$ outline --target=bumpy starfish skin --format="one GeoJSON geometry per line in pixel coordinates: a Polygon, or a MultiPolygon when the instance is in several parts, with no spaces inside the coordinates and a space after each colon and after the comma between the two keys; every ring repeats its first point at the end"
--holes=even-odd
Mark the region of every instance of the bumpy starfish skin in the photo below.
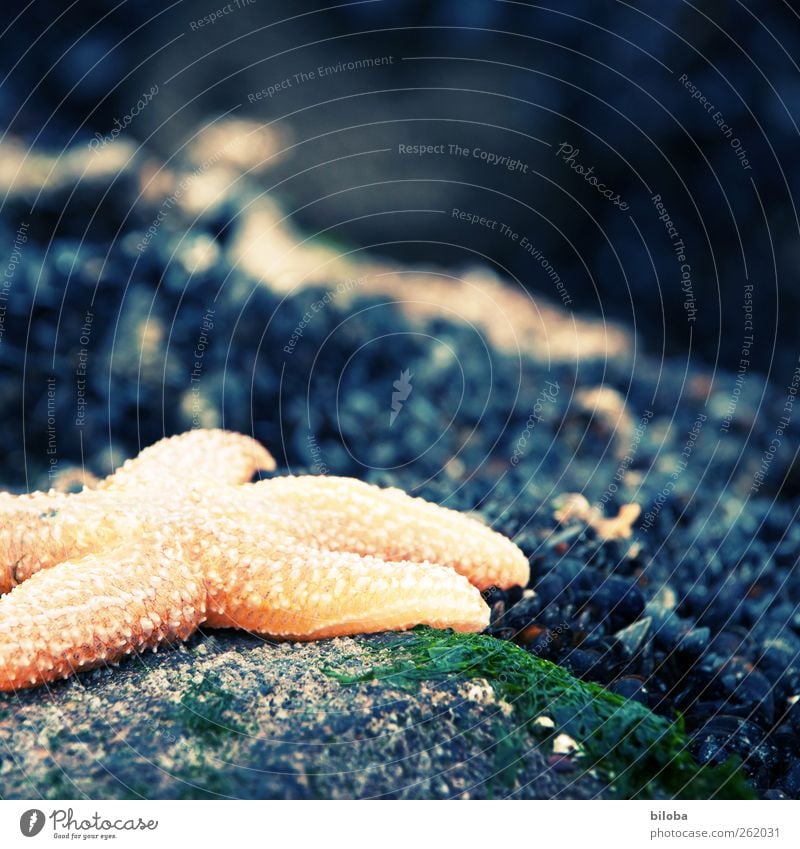
{"type": "Polygon", "coordinates": [[[72,494],[41,492],[18,496],[0,492],[0,594],[6,593],[40,570],[114,545],[118,540],[142,533],[159,522],[159,515],[187,498],[187,493],[213,491],[224,485],[245,484],[260,470],[275,470],[275,461],[266,449],[253,439],[240,434],[218,430],[197,430],[178,436],[164,439],[144,450],[134,459],[127,461],[95,489],[72,494]]]}
{"type": "Polygon", "coordinates": [[[379,556],[391,560],[427,561],[451,567],[480,589],[495,587],[503,589],[527,583],[529,575],[529,562],[514,543],[467,516],[411,496],[398,489],[382,489],[350,478],[314,477],[310,486],[308,477],[283,477],[259,484],[269,486],[270,496],[295,512],[307,538],[322,541],[326,548],[379,556]]]}
{"type": "Polygon", "coordinates": [[[419,624],[476,632],[488,626],[489,611],[478,589],[528,582],[528,561],[513,543],[473,519],[394,490],[384,490],[351,479],[310,476],[277,478],[247,485],[255,470],[274,466],[271,456],[253,440],[219,431],[197,431],[153,445],[95,489],[72,495],[46,494],[0,498],[0,553],[4,555],[7,594],[0,599],[0,691],[36,685],[143,650],[188,637],[200,625],[241,628],[282,638],[307,639],[407,628],[419,624]]]}
{"type": "Polygon", "coordinates": [[[157,488],[170,485],[183,489],[215,488],[223,484],[234,485],[248,483],[256,472],[263,470],[272,471],[276,466],[274,459],[266,449],[253,439],[241,434],[215,429],[199,429],[184,434],[163,439],[142,451],[136,458],[128,460],[99,485],[99,489],[115,491],[134,491],[157,488]]]}
{"type": "Polygon", "coordinates": [[[144,549],[127,550],[121,549],[61,564],[57,569],[39,572],[0,602],[0,692],[55,680],[106,661],[115,661],[134,651],[156,646],[161,641],[186,639],[203,620],[205,595],[200,576],[177,555],[177,549],[154,545],[143,558],[144,549]]]}

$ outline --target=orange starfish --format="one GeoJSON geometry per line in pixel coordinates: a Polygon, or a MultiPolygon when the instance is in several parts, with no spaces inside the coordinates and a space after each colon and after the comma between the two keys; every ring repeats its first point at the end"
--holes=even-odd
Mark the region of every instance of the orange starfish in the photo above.
{"type": "Polygon", "coordinates": [[[353,479],[294,475],[249,483],[255,471],[275,468],[270,454],[254,440],[230,432],[199,430],[156,443],[93,489],[74,494],[38,493],[26,496],[0,495],[0,592],[8,593],[0,598],[0,691],[39,685],[162,643],[185,639],[200,625],[241,628],[277,637],[303,640],[405,628],[420,624],[478,632],[488,625],[489,611],[478,590],[493,586],[504,588],[528,582],[528,562],[520,550],[509,540],[471,518],[393,489],[381,489],[353,479]]]}

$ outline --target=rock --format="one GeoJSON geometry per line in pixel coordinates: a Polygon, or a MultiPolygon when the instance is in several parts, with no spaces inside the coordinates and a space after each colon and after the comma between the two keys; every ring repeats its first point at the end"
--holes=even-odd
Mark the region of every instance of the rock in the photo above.
{"type": "Polygon", "coordinates": [[[644,679],[639,676],[624,676],[617,679],[611,683],[608,689],[612,692],[625,698],[635,700],[647,705],[649,700],[649,694],[644,679]]]}
{"type": "Polygon", "coordinates": [[[552,747],[533,736],[512,755],[522,759],[510,780],[500,743],[517,724],[512,707],[497,700],[493,689],[484,679],[423,681],[413,692],[385,680],[342,685],[324,671],[330,667],[362,673],[376,662],[370,648],[385,644],[386,635],[295,644],[268,642],[250,635],[221,631],[212,636],[199,635],[185,646],[136,658],[118,667],[98,670],[50,687],[0,697],[0,787],[4,798],[262,798],[463,798],[513,795],[528,798],[587,798],[605,794],[601,781],[574,771],[569,776],[547,766],[552,747]]]}
{"type": "Polygon", "coordinates": [[[622,645],[628,654],[633,655],[640,649],[651,628],[652,620],[649,616],[636,621],[624,628],[616,632],[615,637],[622,645]]]}
{"type": "Polygon", "coordinates": [[[708,643],[710,636],[710,629],[707,627],[700,627],[689,630],[681,636],[676,645],[676,650],[691,656],[699,656],[705,649],[708,643]]]}

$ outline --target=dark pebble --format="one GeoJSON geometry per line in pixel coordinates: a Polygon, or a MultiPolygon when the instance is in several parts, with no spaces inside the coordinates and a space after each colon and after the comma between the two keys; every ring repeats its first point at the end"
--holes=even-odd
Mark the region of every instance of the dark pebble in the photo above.
{"type": "Polygon", "coordinates": [[[763,797],[766,800],[786,800],[792,798],[792,797],[782,790],[777,788],[773,788],[764,792],[763,797]]]}
{"type": "Polygon", "coordinates": [[[535,621],[542,610],[542,601],[540,596],[536,595],[522,598],[521,600],[511,607],[506,607],[506,614],[503,624],[509,627],[513,627],[518,630],[522,630],[535,621]]]}
{"type": "Polygon", "coordinates": [[[710,636],[710,629],[706,627],[701,627],[692,629],[681,635],[678,640],[675,647],[676,651],[694,657],[700,656],[708,644],[710,636]]]}
{"type": "Polygon", "coordinates": [[[644,704],[649,704],[649,694],[644,679],[640,677],[630,676],[624,676],[613,681],[608,688],[611,692],[622,696],[627,699],[631,699],[644,704]]]}
{"type": "Polygon", "coordinates": [[[616,629],[624,627],[638,618],[644,610],[645,604],[643,595],[640,589],[628,579],[612,576],[608,576],[594,589],[587,602],[587,606],[596,611],[598,617],[607,617],[611,628],[616,629]]]}
{"type": "Polygon", "coordinates": [[[791,798],[796,799],[800,799],[800,758],[795,758],[786,773],[780,780],[780,788],[791,798]]]}
{"type": "Polygon", "coordinates": [[[725,711],[747,716],[768,726],[774,721],[774,703],[773,690],[768,680],[745,658],[734,656],[718,672],[718,680],[727,702],[725,711]]]}
{"type": "Polygon", "coordinates": [[[534,585],[536,593],[540,600],[542,605],[550,605],[554,603],[561,604],[571,599],[571,591],[567,589],[567,585],[559,575],[553,573],[549,573],[542,576],[534,585]]]}
{"type": "Polygon", "coordinates": [[[573,649],[561,658],[560,663],[575,675],[583,679],[592,679],[594,674],[601,668],[603,659],[601,654],[595,650],[573,649]]]}
{"type": "Polygon", "coordinates": [[[650,633],[652,624],[651,618],[645,617],[618,631],[614,635],[615,638],[629,655],[633,655],[641,649],[650,633]]]}
{"type": "Polygon", "coordinates": [[[763,729],[751,722],[736,716],[718,715],[707,722],[692,735],[692,750],[700,764],[712,763],[718,765],[724,762],[732,755],[739,756],[747,772],[759,786],[766,785],[777,758],[774,748],[766,739],[766,735],[763,729]]]}
{"type": "Polygon", "coordinates": [[[776,689],[780,696],[787,697],[800,693],[800,640],[788,636],[764,641],[760,649],[760,655],[757,661],[757,668],[776,689]]]}

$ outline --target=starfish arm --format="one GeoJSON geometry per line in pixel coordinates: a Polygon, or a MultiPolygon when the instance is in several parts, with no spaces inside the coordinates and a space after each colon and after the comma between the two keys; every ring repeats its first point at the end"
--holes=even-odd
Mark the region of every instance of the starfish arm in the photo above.
{"type": "Polygon", "coordinates": [[[124,540],[141,533],[146,527],[159,524],[162,511],[154,495],[149,503],[137,498],[87,490],[78,494],[45,496],[45,501],[37,495],[0,497],[0,596],[38,572],[68,560],[75,560],[99,551],[119,546],[124,540]]]}
{"type": "Polygon", "coordinates": [[[234,627],[286,639],[305,640],[409,628],[421,624],[470,632],[482,631],[489,625],[489,610],[477,589],[450,568],[429,563],[389,562],[376,557],[299,547],[290,541],[275,547],[267,554],[257,552],[238,558],[223,575],[212,569],[208,572],[209,600],[207,624],[212,627],[234,627]]]}
{"type": "Polygon", "coordinates": [[[127,655],[161,643],[185,639],[205,619],[206,587],[196,571],[186,565],[179,547],[152,542],[135,548],[122,548],[59,565],[56,569],[40,572],[0,600],[0,692],[29,687],[67,677],[78,671],[117,661],[127,655]]]}
{"type": "Polygon", "coordinates": [[[145,449],[135,458],[126,461],[117,471],[101,482],[98,488],[117,492],[136,490],[156,490],[168,483],[181,488],[203,489],[227,484],[234,485],[246,483],[260,470],[272,471],[276,468],[274,458],[259,442],[245,435],[217,429],[199,429],[164,439],[145,449]]]}
{"type": "Polygon", "coordinates": [[[0,597],[36,571],[67,559],[73,550],[69,541],[64,541],[58,531],[53,532],[56,524],[61,524],[56,518],[69,503],[69,495],[38,492],[17,496],[6,493],[0,494],[0,597]]]}
{"type": "Polygon", "coordinates": [[[251,490],[294,514],[293,532],[321,548],[380,556],[395,561],[427,561],[450,567],[467,578],[480,590],[495,586],[503,589],[528,583],[530,566],[524,554],[512,541],[469,516],[411,496],[398,489],[383,489],[354,479],[322,476],[296,476],[276,478],[256,484],[251,490]]]}

